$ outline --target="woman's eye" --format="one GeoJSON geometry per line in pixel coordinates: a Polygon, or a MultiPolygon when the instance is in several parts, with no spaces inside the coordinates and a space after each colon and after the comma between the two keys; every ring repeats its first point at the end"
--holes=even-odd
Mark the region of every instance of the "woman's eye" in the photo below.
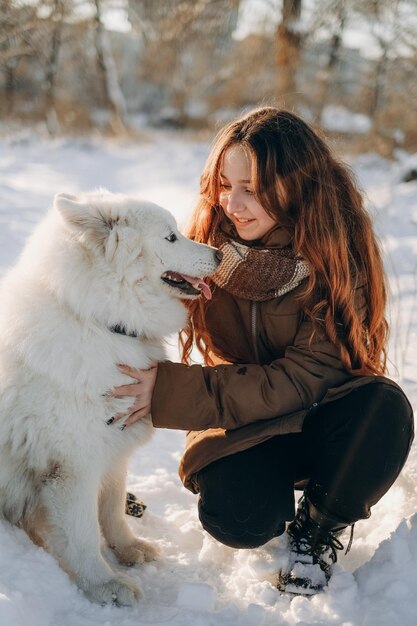
{"type": "Polygon", "coordinates": [[[166,240],[170,242],[174,242],[177,241],[177,235],[176,237],[175,233],[171,233],[169,236],[165,237],[166,240]]]}
{"type": "Polygon", "coordinates": [[[245,193],[249,195],[254,195],[254,191],[250,189],[245,189],[245,193]]]}
{"type": "Polygon", "coordinates": [[[230,189],[230,185],[228,185],[225,183],[220,183],[220,189],[222,190],[226,190],[230,189]]]}

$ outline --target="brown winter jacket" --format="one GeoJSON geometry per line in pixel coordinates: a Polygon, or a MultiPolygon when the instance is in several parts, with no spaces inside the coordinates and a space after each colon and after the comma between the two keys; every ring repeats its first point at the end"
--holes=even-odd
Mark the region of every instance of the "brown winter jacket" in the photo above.
{"type": "MultiPolygon", "coordinates": [[[[199,489],[193,479],[198,471],[215,460],[248,448],[276,435],[300,432],[305,416],[316,403],[327,402],[344,395],[357,386],[381,380],[381,377],[355,377],[344,369],[337,348],[328,340],[323,332],[310,340],[313,324],[304,316],[296,297],[306,284],[302,282],[296,289],[275,299],[263,302],[253,302],[236,298],[217,286],[214,290],[213,299],[206,304],[206,322],[218,354],[228,363],[212,367],[165,362],[159,364],[151,411],[154,426],[158,427],[187,430],[186,449],[179,468],[179,474],[186,487],[195,492],[199,489]]],[[[288,241],[288,235],[281,229],[274,229],[267,244],[282,245],[288,241]]],[[[356,298],[359,307],[364,294],[361,289],[356,298]]]]}

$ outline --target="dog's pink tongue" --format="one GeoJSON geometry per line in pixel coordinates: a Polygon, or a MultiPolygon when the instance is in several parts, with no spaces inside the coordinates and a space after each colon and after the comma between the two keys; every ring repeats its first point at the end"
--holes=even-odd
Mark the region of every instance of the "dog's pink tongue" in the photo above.
{"type": "Polygon", "coordinates": [[[202,293],[205,297],[208,300],[212,298],[212,294],[209,286],[200,278],[190,276],[183,274],[180,275],[188,282],[192,284],[195,288],[200,289],[202,293]]]}

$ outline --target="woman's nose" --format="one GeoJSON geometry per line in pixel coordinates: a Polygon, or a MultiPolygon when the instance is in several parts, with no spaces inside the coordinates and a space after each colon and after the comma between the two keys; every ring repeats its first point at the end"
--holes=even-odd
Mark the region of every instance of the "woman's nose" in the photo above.
{"type": "Polygon", "coordinates": [[[226,209],[229,214],[237,213],[243,210],[244,207],[240,196],[238,191],[234,191],[232,190],[229,195],[226,209]]]}

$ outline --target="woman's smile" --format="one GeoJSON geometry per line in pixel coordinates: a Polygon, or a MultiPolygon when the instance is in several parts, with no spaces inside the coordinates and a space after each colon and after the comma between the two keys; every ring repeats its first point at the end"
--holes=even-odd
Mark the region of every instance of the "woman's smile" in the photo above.
{"type": "Polygon", "coordinates": [[[234,216],[234,221],[238,222],[238,224],[248,224],[253,222],[256,221],[255,219],[241,218],[234,216]]]}
{"type": "Polygon", "coordinates": [[[251,159],[247,152],[239,145],[234,145],[226,150],[223,161],[220,176],[220,185],[219,202],[225,214],[234,224],[241,238],[250,241],[260,239],[277,223],[275,218],[268,214],[256,198],[252,181],[252,167],[251,159]]]}

